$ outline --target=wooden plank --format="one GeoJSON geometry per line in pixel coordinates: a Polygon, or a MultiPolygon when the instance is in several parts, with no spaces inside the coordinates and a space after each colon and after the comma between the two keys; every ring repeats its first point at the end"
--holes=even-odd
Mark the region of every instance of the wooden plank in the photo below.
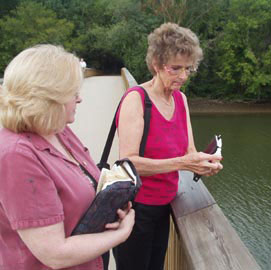
{"type": "Polygon", "coordinates": [[[177,235],[173,221],[171,218],[170,225],[170,230],[169,241],[165,262],[164,270],[189,270],[187,262],[186,254],[185,253],[179,238],[177,235]]]}
{"type": "Polygon", "coordinates": [[[176,220],[180,235],[181,241],[185,250],[188,259],[189,269],[202,270],[259,270],[260,268],[227,219],[220,208],[215,204],[206,208],[188,215],[181,217],[176,220]]]}
{"type": "Polygon", "coordinates": [[[179,174],[180,181],[178,194],[171,204],[175,219],[192,213],[199,210],[207,207],[211,205],[215,204],[215,201],[201,180],[197,182],[193,181],[193,173],[188,171],[180,171],[179,174]]]}
{"type": "Polygon", "coordinates": [[[104,74],[102,71],[91,68],[86,68],[84,71],[84,78],[86,78],[94,76],[100,76],[104,74]]]}
{"type": "Polygon", "coordinates": [[[138,85],[137,82],[130,72],[126,68],[122,68],[121,71],[121,75],[123,79],[126,86],[126,89],[130,88],[134,86],[138,85]]]}

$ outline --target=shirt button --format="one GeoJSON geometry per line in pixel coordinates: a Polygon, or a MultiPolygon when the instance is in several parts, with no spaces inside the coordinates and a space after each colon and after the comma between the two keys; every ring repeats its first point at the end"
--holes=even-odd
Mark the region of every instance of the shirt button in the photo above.
{"type": "Polygon", "coordinates": [[[85,161],[83,161],[83,165],[86,166],[87,166],[87,162],[85,161]]]}

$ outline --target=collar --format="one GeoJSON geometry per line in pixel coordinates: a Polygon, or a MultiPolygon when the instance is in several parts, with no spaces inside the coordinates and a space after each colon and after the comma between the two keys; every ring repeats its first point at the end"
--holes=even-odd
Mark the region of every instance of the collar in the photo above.
{"type": "MultiPolygon", "coordinates": [[[[22,135],[26,140],[27,140],[37,149],[41,151],[48,151],[52,154],[56,156],[60,156],[60,153],[56,150],[54,146],[48,142],[48,141],[38,134],[29,132],[22,133],[22,135]]],[[[58,133],[64,141],[66,138],[66,134],[64,134],[65,132],[58,133]]]]}

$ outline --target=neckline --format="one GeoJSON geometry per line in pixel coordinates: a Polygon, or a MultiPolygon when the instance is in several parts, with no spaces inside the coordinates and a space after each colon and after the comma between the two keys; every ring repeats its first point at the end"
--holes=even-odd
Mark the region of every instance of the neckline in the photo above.
{"type": "Polygon", "coordinates": [[[174,121],[176,117],[176,108],[177,110],[176,103],[175,93],[175,89],[172,93],[173,100],[174,104],[174,110],[172,115],[170,119],[167,119],[160,111],[153,100],[152,100],[150,96],[150,98],[153,105],[153,106],[159,114],[165,121],[170,122],[174,121]]]}

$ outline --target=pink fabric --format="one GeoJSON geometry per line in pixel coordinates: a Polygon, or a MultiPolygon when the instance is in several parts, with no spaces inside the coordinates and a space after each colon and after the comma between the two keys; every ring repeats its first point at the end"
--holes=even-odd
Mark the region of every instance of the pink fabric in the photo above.
{"type": "MultiPolygon", "coordinates": [[[[68,160],[48,142],[38,135],[31,133],[25,133],[17,134],[5,129],[0,129],[0,204],[0,270],[43,270],[48,268],[38,261],[27,248],[20,238],[16,230],[34,227],[40,227],[58,223],[64,221],[65,232],[66,236],[69,236],[80,218],[87,209],[94,198],[95,191],[91,183],[78,166],[68,160]]],[[[59,136],[63,143],[73,154],[80,163],[97,179],[99,178],[99,171],[90,157],[87,148],[84,147],[70,129],[67,127],[59,136]]],[[[77,266],[69,268],[75,270],[99,270],[103,269],[103,264],[100,256],[91,262],[77,266]]]]}
{"type": "MultiPolygon", "coordinates": [[[[182,156],[186,153],[188,145],[188,140],[187,125],[186,112],[181,92],[178,90],[174,90],[173,95],[175,106],[175,110],[173,116],[170,120],[166,120],[158,110],[154,103],[152,103],[150,127],[145,150],[144,157],[154,159],[164,159],[182,156]]],[[[153,175],[147,177],[141,176],[142,186],[136,197],[135,201],[145,204],[152,205],[162,205],[167,204],[173,200],[176,195],[178,187],[178,171],[173,172],[153,175]]],[[[136,91],[140,93],[142,101],[142,105],[144,108],[144,91],[138,87],[134,87],[127,91],[124,97],[132,91],[136,91]]],[[[119,112],[117,113],[116,124],[118,127],[119,112]]]]}

